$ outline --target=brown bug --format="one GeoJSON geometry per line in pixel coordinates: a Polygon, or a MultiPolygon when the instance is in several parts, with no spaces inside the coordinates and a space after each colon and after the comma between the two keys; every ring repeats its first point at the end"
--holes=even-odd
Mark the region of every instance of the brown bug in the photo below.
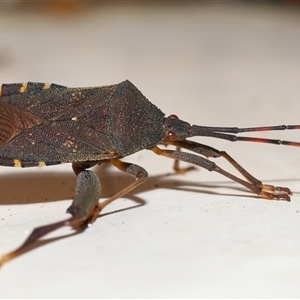
{"type": "Polygon", "coordinates": [[[72,163],[73,169],[77,177],[74,200],[67,211],[73,216],[69,219],[34,229],[26,241],[16,250],[2,257],[0,265],[25,252],[32,246],[34,242],[46,234],[62,226],[71,226],[82,230],[89,224],[95,221],[101,210],[108,204],[132,190],[147,179],[147,172],[140,166],[122,161],[119,159],[146,148],[155,153],[175,160],[174,168],[177,173],[184,173],[187,169],[179,168],[178,162],[183,161],[219,173],[244,186],[262,198],[289,201],[292,193],[288,188],[264,184],[250,174],[229,155],[224,151],[219,151],[213,148],[187,139],[196,136],[204,136],[224,139],[230,141],[244,141],[286,145],[299,147],[300,143],[296,142],[250,137],[241,137],[236,135],[244,132],[300,129],[300,125],[287,125],[248,128],[226,127],[210,127],[193,125],[181,120],[175,115],[165,116],[163,112],[145,98],[133,84],[127,80],[115,85],[85,88],[69,88],[59,85],[28,82],[24,84],[2,84],[0,91],[0,165],[4,166],[27,167],[65,163],[72,163]],[[103,202],[98,204],[101,188],[97,175],[86,169],[104,162],[110,162],[119,169],[133,176],[136,180],[127,187],[103,202]],[[224,170],[208,159],[224,157],[245,179],[240,178],[224,170]],[[158,145],[173,145],[177,150],[162,149],[158,145]],[[182,147],[197,154],[181,151],[182,147]]]}

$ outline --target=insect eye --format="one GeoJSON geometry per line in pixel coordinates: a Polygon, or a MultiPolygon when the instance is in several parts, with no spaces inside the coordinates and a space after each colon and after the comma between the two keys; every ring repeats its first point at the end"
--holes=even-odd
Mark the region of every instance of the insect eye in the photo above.
{"type": "Polygon", "coordinates": [[[172,114],[167,118],[174,119],[178,120],[179,118],[177,115],[173,114],[172,114]]]}
{"type": "Polygon", "coordinates": [[[167,134],[167,139],[172,141],[176,140],[177,136],[177,134],[173,131],[168,131],[167,134]]]}

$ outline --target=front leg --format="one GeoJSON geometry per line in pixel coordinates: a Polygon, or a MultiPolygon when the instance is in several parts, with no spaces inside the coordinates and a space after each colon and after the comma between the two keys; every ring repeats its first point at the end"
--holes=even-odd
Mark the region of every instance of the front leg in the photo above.
{"type": "Polygon", "coordinates": [[[226,171],[211,161],[206,158],[190,153],[172,150],[165,150],[156,146],[151,150],[156,154],[193,164],[211,171],[217,172],[230,179],[244,186],[261,197],[270,200],[283,200],[290,201],[290,196],[292,193],[288,188],[269,185],[264,184],[249,173],[230,156],[226,152],[217,150],[211,147],[190,141],[183,141],[179,142],[172,142],[173,145],[178,146],[203,155],[207,157],[212,157],[216,158],[223,157],[247,180],[244,180],[226,171]]]}

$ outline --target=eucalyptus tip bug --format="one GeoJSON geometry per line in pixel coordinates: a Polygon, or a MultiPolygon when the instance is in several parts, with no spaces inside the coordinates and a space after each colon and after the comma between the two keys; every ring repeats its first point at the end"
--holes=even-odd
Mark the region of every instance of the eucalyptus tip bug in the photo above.
{"type": "Polygon", "coordinates": [[[239,133],[247,132],[300,129],[300,125],[285,125],[247,128],[229,127],[214,127],[191,125],[174,115],[166,117],[164,113],[144,97],[142,93],[130,82],[126,80],[118,84],[103,87],[71,88],[55,84],[48,84],[32,82],[13,84],[3,84],[0,88],[0,166],[28,167],[72,163],[73,170],[77,176],[77,180],[73,202],[66,212],[72,214],[69,219],[34,229],[25,242],[17,249],[3,256],[0,260],[0,265],[30,250],[38,239],[62,226],[70,226],[83,231],[89,223],[93,223],[101,211],[105,206],[129,192],[145,181],[148,175],[145,169],[137,165],[121,161],[120,159],[143,149],[151,150],[155,153],[175,160],[174,169],[177,173],[184,173],[191,168],[180,168],[178,162],[183,161],[218,173],[242,185],[257,195],[265,199],[290,201],[291,191],[287,188],[264,184],[249,173],[225,151],[220,151],[209,146],[192,141],[187,138],[198,136],[214,137],[234,142],[243,141],[300,147],[300,143],[281,140],[238,136],[239,133]],[[87,168],[109,161],[120,170],[133,176],[136,180],[127,187],[99,204],[101,186],[97,176],[87,168]],[[242,178],[235,176],[208,159],[224,157],[240,174],[242,178]],[[169,150],[158,146],[174,145],[177,150],[169,150]],[[181,151],[181,147],[190,151],[188,152],[181,151]]]}

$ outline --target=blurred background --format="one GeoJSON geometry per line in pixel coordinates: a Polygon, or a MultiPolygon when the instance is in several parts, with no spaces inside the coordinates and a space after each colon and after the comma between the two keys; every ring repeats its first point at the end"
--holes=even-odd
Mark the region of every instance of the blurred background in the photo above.
{"type": "MultiPolygon", "coordinates": [[[[168,115],[174,113],[186,121],[201,125],[246,127],[251,126],[283,124],[299,124],[300,92],[300,1],[285,1],[30,1],[0,1],[0,83],[12,83],[34,81],[55,83],[68,86],[98,86],[118,83],[128,78],[146,97],[168,115]]],[[[19,258],[0,270],[0,297],[25,297],[29,298],[62,297],[119,297],[217,297],[221,298],[264,297],[300,297],[300,251],[299,218],[300,202],[299,149],[262,145],[236,144],[215,140],[204,140],[210,145],[228,152],[253,174],[268,182],[290,187],[294,192],[292,203],[272,202],[260,200],[218,175],[199,170],[180,177],[171,175],[164,181],[161,176],[172,171],[172,162],[145,151],[125,159],[145,167],[150,174],[149,183],[135,192],[148,204],[139,208],[109,215],[95,223],[86,233],[49,244],[19,258]]],[[[53,222],[66,217],[64,213],[70,202],[60,200],[71,199],[75,180],[69,164],[36,170],[16,170],[0,167],[0,248],[1,254],[19,245],[33,227],[53,222]]],[[[109,177],[106,173],[102,177],[104,199],[119,190],[128,180],[121,175],[109,177]]],[[[276,137],[300,141],[299,133],[275,133],[276,137]]],[[[113,211],[133,204],[124,199],[111,206],[113,211]]]]}

